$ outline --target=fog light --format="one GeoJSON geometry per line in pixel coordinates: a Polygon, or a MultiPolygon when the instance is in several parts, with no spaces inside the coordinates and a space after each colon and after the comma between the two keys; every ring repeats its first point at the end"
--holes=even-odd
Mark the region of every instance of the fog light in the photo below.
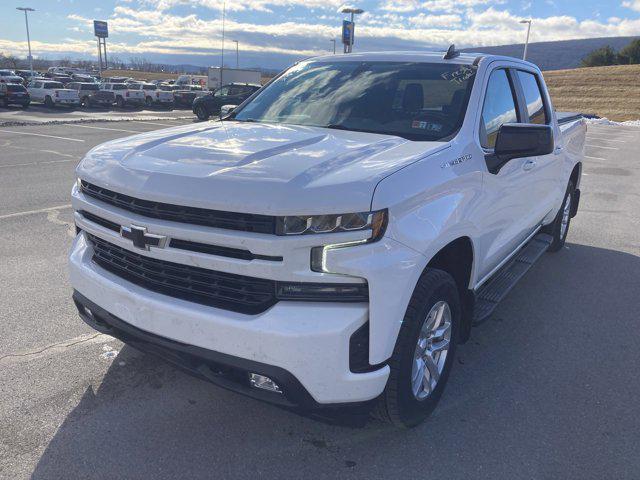
{"type": "Polygon", "coordinates": [[[249,377],[251,386],[261,389],[267,390],[273,392],[282,394],[283,393],[279,386],[271,379],[269,377],[254,373],[250,373],[249,377]]]}

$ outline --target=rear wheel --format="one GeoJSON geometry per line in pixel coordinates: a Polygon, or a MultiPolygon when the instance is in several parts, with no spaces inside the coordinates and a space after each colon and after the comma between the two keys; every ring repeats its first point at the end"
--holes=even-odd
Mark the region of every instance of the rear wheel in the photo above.
{"type": "Polygon", "coordinates": [[[125,106],[125,102],[123,98],[123,97],[118,96],[116,100],[116,106],[119,108],[123,109],[125,106]]]}
{"type": "Polygon", "coordinates": [[[209,114],[203,106],[197,106],[196,109],[196,116],[201,120],[206,120],[209,118],[209,114]]]}
{"type": "Polygon", "coordinates": [[[81,100],[81,106],[85,108],[87,108],[91,106],[91,102],[89,97],[88,96],[84,96],[81,100]]]}
{"type": "Polygon", "coordinates": [[[152,97],[151,96],[147,96],[145,99],[145,103],[147,107],[151,107],[153,103],[152,97]]]}
{"type": "Polygon", "coordinates": [[[454,279],[446,272],[434,269],[427,269],[419,280],[405,314],[393,354],[389,362],[391,371],[387,385],[374,412],[374,416],[397,426],[408,427],[416,426],[425,420],[435,408],[442,394],[452,366],[459,335],[461,319],[461,307],[458,290],[454,279]]]}
{"type": "Polygon", "coordinates": [[[55,105],[51,97],[47,95],[45,98],[44,103],[47,108],[53,108],[55,105]]]}
{"type": "Polygon", "coordinates": [[[571,215],[573,203],[575,187],[572,181],[569,181],[563,202],[561,207],[553,222],[543,228],[543,232],[550,235],[554,238],[548,249],[549,252],[556,252],[562,249],[565,243],[569,228],[571,219],[571,215]]]}

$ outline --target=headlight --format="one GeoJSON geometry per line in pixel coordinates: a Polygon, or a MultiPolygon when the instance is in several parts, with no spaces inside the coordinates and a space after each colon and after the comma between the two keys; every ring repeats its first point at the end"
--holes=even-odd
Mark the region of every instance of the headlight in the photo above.
{"type": "Polygon", "coordinates": [[[387,209],[373,212],[366,212],[343,214],[317,215],[311,216],[291,216],[279,217],[276,228],[277,235],[299,235],[344,232],[366,230],[371,230],[371,235],[369,241],[376,240],[382,236],[387,223],[387,209]]]}

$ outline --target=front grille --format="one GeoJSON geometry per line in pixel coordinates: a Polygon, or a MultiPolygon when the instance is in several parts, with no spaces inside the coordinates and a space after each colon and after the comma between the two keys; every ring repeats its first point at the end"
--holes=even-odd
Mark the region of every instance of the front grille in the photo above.
{"type": "Polygon", "coordinates": [[[200,225],[224,229],[270,234],[275,234],[276,216],[219,211],[164,203],[140,199],[106,189],[82,180],[81,185],[82,193],[119,208],[147,217],[183,223],[200,225]]]}
{"type": "Polygon", "coordinates": [[[265,311],[276,303],[276,282],[271,280],[255,278],[184,265],[151,258],[127,250],[85,232],[94,249],[93,261],[99,266],[120,277],[144,288],[173,297],[201,304],[246,314],[257,314],[265,311]]]}

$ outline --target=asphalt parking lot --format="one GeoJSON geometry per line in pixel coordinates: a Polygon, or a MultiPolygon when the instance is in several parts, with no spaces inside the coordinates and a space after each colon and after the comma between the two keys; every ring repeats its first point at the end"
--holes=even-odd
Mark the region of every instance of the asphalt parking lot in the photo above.
{"type": "Polygon", "coordinates": [[[416,429],[400,431],[374,421],[360,428],[323,423],[233,394],[186,375],[107,336],[96,334],[78,318],[67,281],[66,256],[74,233],[69,198],[76,164],[89,148],[110,139],[191,122],[168,114],[161,120],[0,127],[0,469],[0,479],[215,478],[335,478],[570,479],[640,479],[640,359],[638,343],[640,336],[640,171],[637,167],[640,128],[597,125],[589,126],[580,212],[573,222],[565,250],[545,256],[498,307],[491,319],[473,331],[471,341],[462,346],[444,397],[432,418],[416,429]]]}

